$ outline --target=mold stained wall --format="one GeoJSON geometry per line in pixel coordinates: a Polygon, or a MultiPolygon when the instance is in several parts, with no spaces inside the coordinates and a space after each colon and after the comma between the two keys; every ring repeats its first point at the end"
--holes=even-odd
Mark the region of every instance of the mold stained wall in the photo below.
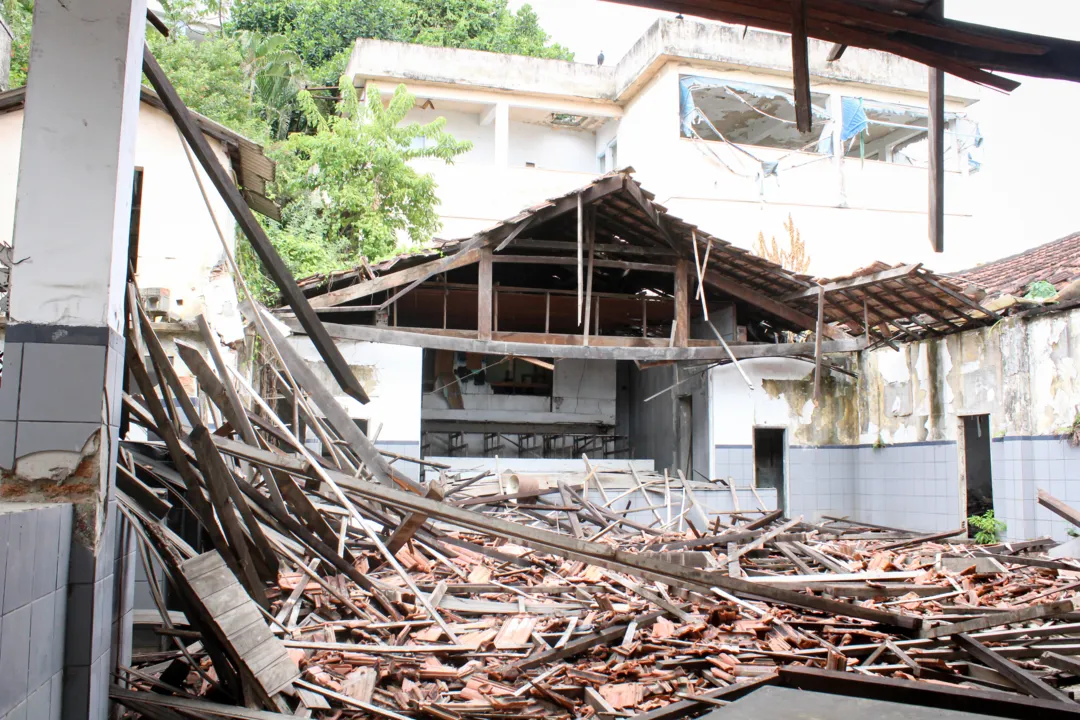
{"type": "Polygon", "coordinates": [[[956,442],[959,416],[989,414],[994,438],[1051,436],[1072,424],[1080,408],[1080,309],[1028,319],[1011,317],[995,325],[931,340],[863,353],[856,359],[831,358],[836,364],[851,363],[858,380],[832,370],[825,376],[822,403],[816,408],[813,401],[813,364],[782,358],[742,361],[742,365],[759,389],[750,393],[732,365],[713,369],[713,439],[716,445],[751,445],[754,426],[788,427],[790,445],[892,445],[933,442],[956,442]]]}
{"type": "Polygon", "coordinates": [[[1066,525],[1035,502],[1039,488],[1080,507],[1080,451],[1059,437],[1080,413],[1080,308],[1029,318],[1009,318],[991,326],[933,340],[880,349],[846,360],[858,374],[858,380],[834,371],[827,375],[821,405],[813,404],[813,370],[810,364],[787,359],[756,360],[742,363],[759,389],[750,394],[731,365],[712,370],[713,434],[717,476],[733,478],[740,485],[753,483],[753,427],[786,427],[789,512],[821,516],[828,510],[851,513],[865,521],[929,531],[957,528],[967,513],[961,496],[957,436],[963,416],[989,414],[991,431],[991,464],[995,513],[1007,523],[1010,540],[1047,534],[1066,540],[1066,525]]]}
{"type": "Polygon", "coordinates": [[[860,442],[872,443],[879,439],[885,444],[957,440],[958,416],[989,414],[994,438],[1054,436],[1073,423],[1080,406],[1080,309],[1029,318],[1009,318],[995,325],[934,340],[902,346],[900,353],[887,348],[864,354],[860,363],[862,416],[860,442]]]}

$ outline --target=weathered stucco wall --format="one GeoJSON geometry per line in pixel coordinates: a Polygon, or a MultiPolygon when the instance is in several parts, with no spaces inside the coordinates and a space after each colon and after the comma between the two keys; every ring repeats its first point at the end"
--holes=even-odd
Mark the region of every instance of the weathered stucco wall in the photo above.
{"type": "Polygon", "coordinates": [[[743,484],[753,483],[753,427],[787,428],[787,495],[790,511],[819,517],[830,512],[849,513],[865,521],[929,531],[959,527],[966,515],[957,440],[963,416],[987,414],[990,418],[994,510],[1007,524],[1006,536],[1013,539],[1049,534],[1065,540],[1067,525],[1036,503],[1037,490],[1045,489],[1066,502],[1080,504],[1080,450],[1065,441],[1061,433],[1075,422],[1080,409],[1080,308],[1028,318],[1008,318],[993,326],[933,340],[866,352],[848,361],[858,380],[834,371],[825,378],[822,402],[813,404],[813,371],[811,365],[790,360],[754,361],[743,365],[760,388],[750,394],[732,366],[713,370],[713,420],[717,473],[743,484]]]}
{"type": "Polygon", "coordinates": [[[959,415],[989,414],[994,437],[1054,435],[1073,423],[1080,408],[1080,309],[1030,318],[1010,318],[990,327],[953,335],[942,339],[903,346],[900,353],[887,348],[864,354],[860,361],[862,413],[860,441],[866,443],[882,442],[886,444],[934,440],[956,441],[959,415]]]}

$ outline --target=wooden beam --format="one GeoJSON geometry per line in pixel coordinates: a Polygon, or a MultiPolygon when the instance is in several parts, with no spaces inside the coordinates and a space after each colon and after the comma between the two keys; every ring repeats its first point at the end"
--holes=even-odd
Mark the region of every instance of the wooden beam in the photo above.
{"type": "Polygon", "coordinates": [[[685,257],[676,259],[675,268],[674,287],[675,309],[675,323],[674,344],[678,347],[684,347],[688,345],[690,334],[689,294],[689,262],[685,257]]]}
{"type": "MultiPolygon", "coordinates": [[[[705,282],[718,290],[750,304],[765,312],[779,317],[789,323],[804,330],[816,330],[816,319],[785,304],[757,290],[753,289],[710,269],[706,271],[705,282]]],[[[830,325],[824,328],[825,335],[836,340],[849,339],[849,335],[841,329],[830,325]]]]}
{"type": "Polygon", "coordinates": [[[835,62],[840,60],[847,49],[847,45],[837,43],[832,46],[827,57],[827,62],[835,62]]]}
{"type": "MultiPolygon", "coordinates": [[[[656,339],[603,337],[604,345],[597,345],[598,337],[591,346],[580,346],[580,337],[575,335],[559,336],[532,334],[537,339],[561,338],[564,342],[517,342],[501,340],[500,336],[511,335],[515,336],[528,335],[519,333],[497,333],[491,342],[446,335],[426,329],[409,330],[369,326],[358,326],[327,323],[328,331],[336,338],[445,350],[546,358],[633,360],[645,362],[688,360],[712,361],[730,358],[726,350],[718,345],[666,348],[666,340],[656,339]]],[[[737,359],[814,355],[814,343],[756,343],[752,344],[729,344],[731,354],[737,359]]],[[[865,338],[822,342],[822,354],[858,352],[866,348],[865,338]]],[[[286,322],[295,331],[300,327],[292,320],[286,322]]]]}
{"type": "MultiPolygon", "coordinates": [[[[653,258],[657,257],[674,258],[681,254],[670,248],[659,246],[640,246],[627,243],[598,243],[595,246],[597,253],[606,254],[619,254],[653,258]]],[[[554,250],[569,254],[576,251],[576,243],[567,241],[549,240],[540,240],[532,238],[526,238],[514,246],[519,249],[538,250],[554,250]]]]}
{"type": "Polygon", "coordinates": [[[817,319],[815,333],[815,349],[814,360],[815,364],[814,379],[814,400],[815,404],[819,403],[821,396],[821,388],[822,348],[822,339],[824,327],[824,308],[825,302],[824,297],[825,293],[823,287],[819,286],[818,290],[817,307],[817,319]]]}
{"type": "MultiPolygon", "coordinates": [[[[495,263],[503,263],[574,266],[578,262],[572,257],[547,256],[539,255],[494,255],[491,260],[495,263]]],[[[592,264],[596,267],[646,272],[667,273],[675,272],[673,265],[668,265],[608,259],[595,259],[592,264]]]]}
{"type": "Polygon", "coordinates": [[[485,248],[480,251],[477,294],[477,305],[478,309],[477,326],[478,330],[477,335],[480,340],[490,340],[492,332],[492,312],[493,308],[492,299],[492,253],[489,248],[485,248]]]}
{"type": "MultiPolygon", "coordinates": [[[[407,514],[405,518],[386,541],[386,547],[391,553],[396,554],[413,536],[416,532],[429,519],[425,514],[415,512],[407,514]]],[[[433,482],[427,489],[425,497],[436,500],[442,500],[444,496],[444,487],[433,482]]]]}
{"type": "MultiPolygon", "coordinates": [[[[254,325],[262,336],[264,326],[266,335],[263,340],[277,347],[282,360],[297,383],[309,395],[339,436],[349,444],[367,469],[377,481],[389,485],[397,484],[418,493],[422,490],[416,482],[394,470],[378,452],[374,445],[359,428],[334,396],[321,382],[310,365],[303,360],[298,352],[280,332],[269,317],[263,322],[254,325]]],[[[255,312],[263,312],[261,308],[255,312]]]]}
{"type": "Polygon", "coordinates": [[[583,344],[589,346],[590,321],[592,314],[592,306],[595,254],[596,226],[595,222],[596,218],[595,208],[590,207],[586,215],[586,235],[588,243],[588,263],[586,271],[586,286],[584,303],[583,344]]]}
{"type": "Polygon", "coordinates": [[[1039,678],[1008,659],[997,654],[967,634],[960,634],[953,637],[953,642],[972,657],[981,663],[998,672],[1025,693],[1037,698],[1075,705],[1067,694],[1043,682],[1039,678]]]}
{"type": "Polygon", "coordinates": [[[863,286],[881,283],[886,281],[908,276],[914,273],[920,268],[922,264],[910,264],[899,267],[835,282],[827,283],[820,286],[813,286],[800,291],[783,296],[780,300],[786,302],[798,299],[816,297],[818,291],[817,287],[822,287],[826,293],[844,289],[858,288],[863,286]]]}
{"type": "Polygon", "coordinates": [[[1056,498],[1043,489],[1039,489],[1037,495],[1037,500],[1039,504],[1061,517],[1075,526],[1080,527],[1080,513],[1067,504],[1056,498]]]}
{"type": "Polygon", "coordinates": [[[952,636],[989,629],[995,627],[1061,615],[1075,611],[1079,601],[1063,600],[1049,603],[1045,603],[1006,612],[998,612],[964,621],[927,628],[921,633],[921,637],[932,638],[952,636]]]}
{"type": "MultiPolygon", "coordinates": [[[[312,466],[324,480],[329,479],[332,487],[346,489],[352,494],[402,510],[418,512],[463,528],[503,538],[511,538],[539,552],[551,552],[571,561],[580,561],[615,571],[630,572],[640,578],[662,582],[695,591],[709,593],[713,587],[719,587],[729,592],[765,598],[781,604],[826,612],[841,616],[862,619],[909,631],[917,631],[923,625],[920,618],[842,602],[735,578],[731,578],[694,568],[675,565],[666,560],[619,550],[607,545],[582,540],[466,510],[386,486],[357,479],[348,475],[312,466]]],[[[243,453],[249,461],[257,462],[264,452],[252,448],[243,453]]],[[[275,465],[281,463],[277,457],[271,457],[275,465]]]]}
{"type": "Polygon", "coordinates": [[[970,713],[979,716],[1016,718],[1037,716],[1041,720],[1080,720],[1080,705],[1031,698],[1009,693],[968,686],[964,687],[887,677],[876,677],[852,672],[832,671],[788,665],[778,669],[779,682],[782,686],[852,697],[858,697],[930,708],[935,711],[950,710],[970,713]]]}
{"type": "MultiPolygon", "coordinates": [[[[479,261],[479,248],[496,246],[507,237],[519,232],[517,228],[524,223],[533,228],[576,209],[577,195],[570,195],[559,199],[540,209],[507,221],[493,229],[478,233],[460,247],[456,253],[431,260],[425,263],[403,270],[386,274],[373,279],[313,297],[310,301],[312,307],[327,307],[337,305],[413,282],[420,278],[422,283],[439,273],[446,272],[479,261]]],[[[594,203],[613,193],[622,190],[623,175],[619,174],[599,180],[580,193],[585,204],[594,203]]]]}
{"type": "MultiPolygon", "coordinates": [[[[925,280],[934,287],[971,308],[997,320],[1002,319],[1002,316],[998,313],[988,309],[969,297],[950,288],[938,281],[928,273],[920,273],[919,277],[925,280]]],[[[958,311],[953,309],[954,313],[958,311]]]]}
{"type": "Polygon", "coordinates": [[[336,381],[345,393],[362,403],[368,403],[368,396],[327,333],[321,322],[233,181],[214,153],[200,128],[193,119],[165,73],[157,62],[148,46],[144,46],[144,71],[168,112],[248,240],[265,270],[277,286],[286,302],[291,307],[336,381]]]}
{"type": "Polygon", "coordinates": [[[311,305],[316,308],[330,307],[392,289],[399,286],[418,281],[423,282],[437,274],[460,268],[478,261],[480,257],[480,247],[460,250],[452,255],[444,256],[423,264],[381,276],[343,288],[325,293],[311,298],[311,305]]]}
{"type": "MultiPolygon", "coordinates": [[[[928,228],[930,242],[934,252],[940,253],[944,251],[944,224],[945,216],[944,197],[945,175],[944,152],[945,148],[944,135],[946,121],[945,116],[945,72],[931,66],[928,70],[928,89],[929,95],[928,118],[928,228]]],[[[925,15],[937,19],[944,18],[944,0],[937,0],[928,4],[925,15]]]]}
{"type": "Polygon", "coordinates": [[[576,195],[577,203],[577,241],[576,256],[577,278],[577,324],[581,325],[583,317],[583,272],[584,210],[582,198],[580,194],[576,195]]]}
{"type": "Polygon", "coordinates": [[[799,132],[805,134],[812,131],[812,107],[808,53],[808,45],[806,7],[806,0],[790,0],[791,14],[791,41],[796,123],[799,132]]]}

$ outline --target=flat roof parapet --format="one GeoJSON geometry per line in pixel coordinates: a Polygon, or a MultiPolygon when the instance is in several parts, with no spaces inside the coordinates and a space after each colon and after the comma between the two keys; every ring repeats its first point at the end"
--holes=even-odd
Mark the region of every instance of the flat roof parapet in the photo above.
{"type": "MultiPolygon", "coordinates": [[[[603,66],[591,64],[469,50],[364,39],[358,39],[346,70],[358,87],[370,80],[400,81],[461,86],[506,93],[554,96],[625,104],[667,62],[681,60],[691,64],[727,69],[753,68],[787,76],[792,72],[790,37],[785,34],[737,26],[684,19],[659,18],[616,64],[603,66]]],[[[921,95],[927,93],[927,68],[919,63],[881,51],[849,48],[839,62],[826,61],[832,43],[809,40],[810,74],[818,80],[859,84],[921,95]]],[[[968,104],[978,99],[978,90],[971,84],[950,76],[948,90],[950,97],[968,104]]]]}

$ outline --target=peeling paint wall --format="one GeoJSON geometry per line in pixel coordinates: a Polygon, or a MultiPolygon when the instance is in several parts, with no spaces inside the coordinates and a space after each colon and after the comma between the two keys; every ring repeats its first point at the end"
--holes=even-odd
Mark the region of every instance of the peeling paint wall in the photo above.
{"type": "Polygon", "coordinates": [[[732,366],[713,370],[713,426],[718,465],[739,484],[753,483],[752,448],[754,426],[785,427],[788,431],[788,490],[793,510],[819,516],[838,508],[865,521],[924,530],[943,530],[958,527],[967,513],[961,495],[962,458],[958,457],[957,438],[962,416],[989,414],[995,511],[1008,525],[1007,537],[1018,538],[1049,534],[1064,540],[1066,525],[1036,503],[1037,490],[1043,488],[1067,502],[1080,504],[1080,453],[1059,436],[1080,414],[1080,308],[1029,318],[1009,318],[992,326],[941,338],[863,353],[847,360],[858,379],[833,371],[824,380],[821,404],[813,404],[813,366],[784,358],[742,363],[759,389],[750,394],[732,366]]]}
{"type": "Polygon", "coordinates": [[[1080,407],[1080,309],[1027,319],[1011,317],[993,326],[957,334],[942,339],[901,346],[900,353],[887,348],[864,354],[860,360],[860,389],[863,405],[859,442],[872,443],[879,440],[886,444],[957,439],[958,415],[991,414],[992,433],[997,437],[1054,435],[1073,422],[1080,407]]]}

